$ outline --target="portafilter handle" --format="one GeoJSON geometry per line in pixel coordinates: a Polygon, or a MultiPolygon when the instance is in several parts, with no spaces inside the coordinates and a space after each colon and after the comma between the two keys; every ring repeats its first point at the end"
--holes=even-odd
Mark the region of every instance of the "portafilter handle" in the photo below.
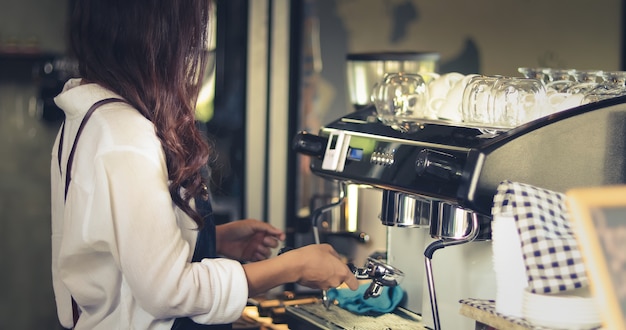
{"type": "Polygon", "coordinates": [[[363,268],[358,268],[351,263],[347,264],[357,279],[370,279],[373,281],[364,293],[363,297],[364,299],[375,298],[380,296],[384,287],[392,287],[398,285],[404,276],[404,273],[398,269],[381,261],[369,257],[363,268]]]}
{"type": "Polygon", "coordinates": [[[292,141],[292,150],[299,153],[314,157],[323,158],[326,148],[328,141],[328,139],[317,135],[311,134],[305,131],[299,131],[295,136],[292,141]]]}

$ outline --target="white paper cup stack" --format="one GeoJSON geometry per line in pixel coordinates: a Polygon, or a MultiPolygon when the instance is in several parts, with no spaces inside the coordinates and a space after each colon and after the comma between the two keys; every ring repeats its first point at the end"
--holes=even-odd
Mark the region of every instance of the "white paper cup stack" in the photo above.
{"type": "Polygon", "coordinates": [[[496,291],[495,308],[498,313],[509,316],[518,317],[523,317],[523,306],[525,289],[528,285],[523,258],[520,239],[516,227],[515,220],[512,215],[495,215],[492,224],[492,237],[493,259],[494,269],[496,277],[496,291]]]}
{"type": "Polygon", "coordinates": [[[589,293],[589,289],[585,288],[572,291],[568,291],[555,294],[537,294],[526,291],[524,292],[523,317],[528,321],[535,325],[556,329],[569,329],[573,330],[592,329],[598,328],[602,322],[594,300],[589,293]]]}

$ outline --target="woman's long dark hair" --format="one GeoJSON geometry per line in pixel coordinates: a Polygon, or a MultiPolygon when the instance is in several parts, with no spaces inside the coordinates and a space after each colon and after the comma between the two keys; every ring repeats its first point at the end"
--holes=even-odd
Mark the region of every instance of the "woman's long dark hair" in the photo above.
{"type": "Polygon", "coordinates": [[[155,125],[156,133],[162,144],[165,153],[170,183],[169,190],[174,202],[200,226],[204,223],[202,217],[190,207],[189,200],[196,196],[206,197],[206,186],[200,169],[208,163],[209,147],[204,138],[195,125],[195,105],[206,63],[207,29],[211,0],[76,0],[70,20],[70,42],[72,50],[78,61],[81,77],[87,81],[97,83],[121,95],[155,125]],[[181,187],[187,193],[181,195],[181,187]]]}

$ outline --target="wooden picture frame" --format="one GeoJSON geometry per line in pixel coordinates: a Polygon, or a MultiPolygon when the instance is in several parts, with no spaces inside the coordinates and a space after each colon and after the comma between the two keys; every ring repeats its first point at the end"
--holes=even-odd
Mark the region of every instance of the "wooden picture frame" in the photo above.
{"type": "Polygon", "coordinates": [[[626,329],[625,319],[626,315],[626,185],[580,188],[572,189],[566,192],[566,201],[571,217],[572,225],[585,265],[590,284],[590,288],[597,301],[597,306],[601,315],[604,329],[626,329]]]}

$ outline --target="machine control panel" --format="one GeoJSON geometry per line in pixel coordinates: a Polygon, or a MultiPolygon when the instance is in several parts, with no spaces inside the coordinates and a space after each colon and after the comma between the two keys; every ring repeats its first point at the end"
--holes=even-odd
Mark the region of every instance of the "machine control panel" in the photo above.
{"type": "Polygon", "coordinates": [[[467,156],[467,150],[463,148],[447,147],[432,143],[419,143],[357,133],[341,130],[330,130],[326,136],[325,151],[323,157],[313,159],[311,166],[312,171],[317,174],[347,181],[371,185],[379,188],[396,190],[414,194],[430,196],[434,198],[455,196],[467,156]]]}

